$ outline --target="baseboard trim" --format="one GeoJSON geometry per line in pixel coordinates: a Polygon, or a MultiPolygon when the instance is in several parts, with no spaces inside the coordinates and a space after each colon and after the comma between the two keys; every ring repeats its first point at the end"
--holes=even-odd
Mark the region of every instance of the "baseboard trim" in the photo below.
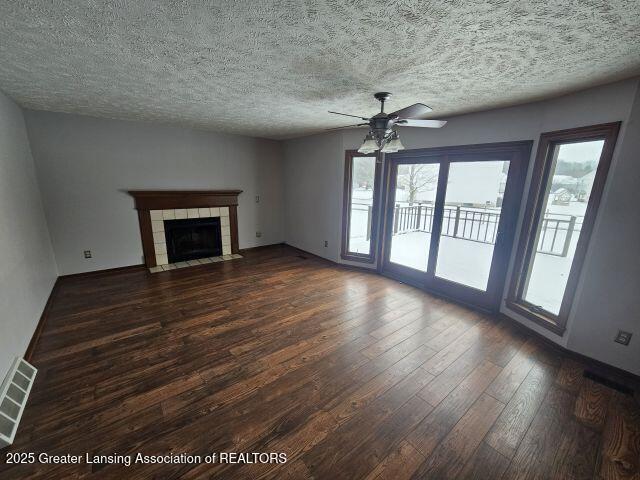
{"type": "Polygon", "coordinates": [[[125,271],[135,271],[139,270],[142,271],[146,270],[145,264],[135,264],[137,265],[132,265],[92,271],[87,272],[83,272],[72,274],[63,275],[58,277],[60,279],[66,279],[98,276],[107,275],[115,273],[119,273],[125,271]]]}
{"type": "Polygon", "coordinates": [[[258,251],[272,247],[277,246],[282,246],[287,244],[284,242],[279,242],[277,243],[244,248],[240,249],[239,250],[240,255],[241,254],[245,252],[249,252],[258,251]]]}
{"type": "Polygon", "coordinates": [[[299,252],[304,255],[312,257],[316,260],[329,263],[329,264],[340,267],[345,269],[357,271],[367,273],[377,273],[376,268],[368,268],[363,266],[357,265],[345,264],[323,257],[300,248],[289,244],[285,242],[283,244],[290,248],[299,252]]]}
{"type": "Polygon", "coordinates": [[[32,357],[50,312],[54,297],[59,287],[60,276],[55,281],[48,298],[37,325],[24,355],[24,359],[31,364],[32,357]]]}

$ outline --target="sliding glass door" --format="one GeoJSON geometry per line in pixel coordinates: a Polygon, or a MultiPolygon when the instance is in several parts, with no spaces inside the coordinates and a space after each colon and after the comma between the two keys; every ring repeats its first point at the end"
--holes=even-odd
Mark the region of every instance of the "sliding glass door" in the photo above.
{"type": "Polygon", "coordinates": [[[387,183],[388,187],[384,228],[383,273],[396,278],[488,310],[497,310],[502,289],[518,211],[526,163],[529,157],[531,142],[514,142],[506,144],[497,144],[405,151],[387,156],[387,183]]]}

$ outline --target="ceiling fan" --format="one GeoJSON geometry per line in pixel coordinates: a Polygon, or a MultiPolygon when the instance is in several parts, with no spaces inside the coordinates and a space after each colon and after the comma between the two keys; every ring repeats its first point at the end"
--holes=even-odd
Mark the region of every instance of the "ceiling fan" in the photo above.
{"type": "Polygon", "coordinates": [[[447,122],[440,120],[427,120],[415,118],[425,115],[433,110],[420,102],[391,113],[384,113],[384,104],[392,95],[388,92],[378,92],[373,95],[381,104],[381,112],[369,118],[337,112],[329,111],[329,113],[357,118],[368,122],[340,127],[331,130],[369,125],[369,132],[358,152],[368,154],[378,150],[384,153],[391,153],[404,149],[395,127],[400,126],[435,128],[442,128],[447,122]]]}

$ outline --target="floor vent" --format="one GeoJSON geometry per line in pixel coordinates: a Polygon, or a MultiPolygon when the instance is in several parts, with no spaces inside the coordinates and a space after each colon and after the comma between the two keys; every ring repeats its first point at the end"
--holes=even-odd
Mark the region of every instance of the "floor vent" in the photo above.
{"type": "Polygon", "coordinates": [[[609,379],[587,370],[585,370],[583,375],[586,378],[590,379],[595,382],[601,384],[625,394],[629,395],[633,395],[633,390],[626,386],[615,381],[609,379]]]}
{"type": "Polygon", "coordinates": [[[305,260],[309,258],[303,255],[295,255],[299,258],[305,260]]]}
{"type": "Polygon", "coordinates": [[[37,372],[37,369],[21,358],[16,357],[12,366],[4,380],[0,392],[0,448],[12,444],[22,415],[37,372]]]}

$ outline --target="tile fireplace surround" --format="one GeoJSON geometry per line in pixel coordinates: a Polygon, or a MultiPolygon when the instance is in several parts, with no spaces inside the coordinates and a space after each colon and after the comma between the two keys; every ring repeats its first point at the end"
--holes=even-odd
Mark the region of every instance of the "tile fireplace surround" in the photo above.
{"type": "Polygon", "coordinates": [[[133,190],[128,192],[135,198],[135,207],[138,213],[145,264],[152,272],[169,270],[186,266],[232,259],[242,257],[238,253],[237,210],[237,198],[242,190],[219,190],[173,191],[165,190],[155,191],[133,190]],[[164,227],[164,220],[169,220],[191,218],[210,218],[220,217],[222,247],[222,256],[176,263],[169,265],[167,255],[164,227]]]}
{"type": "Polygon", "coordinates": [[[154,273],[171,270],[188,266],[193,266],[201,264],[212,263],[243,257],[238,254],[232,254],[231,247],[231,239],[229,215],[229,207],[201,207],[190,209],[177,209],[151,210],[150,213],[153,233],[156,267],[151,267],[150,271],[154,273]],[[170,220],[198,218],[214,218],[219,216],[221,227],[222,255],[217,257],[211,257],[168,264],[167,251],[164,220],[170,220]]]}

